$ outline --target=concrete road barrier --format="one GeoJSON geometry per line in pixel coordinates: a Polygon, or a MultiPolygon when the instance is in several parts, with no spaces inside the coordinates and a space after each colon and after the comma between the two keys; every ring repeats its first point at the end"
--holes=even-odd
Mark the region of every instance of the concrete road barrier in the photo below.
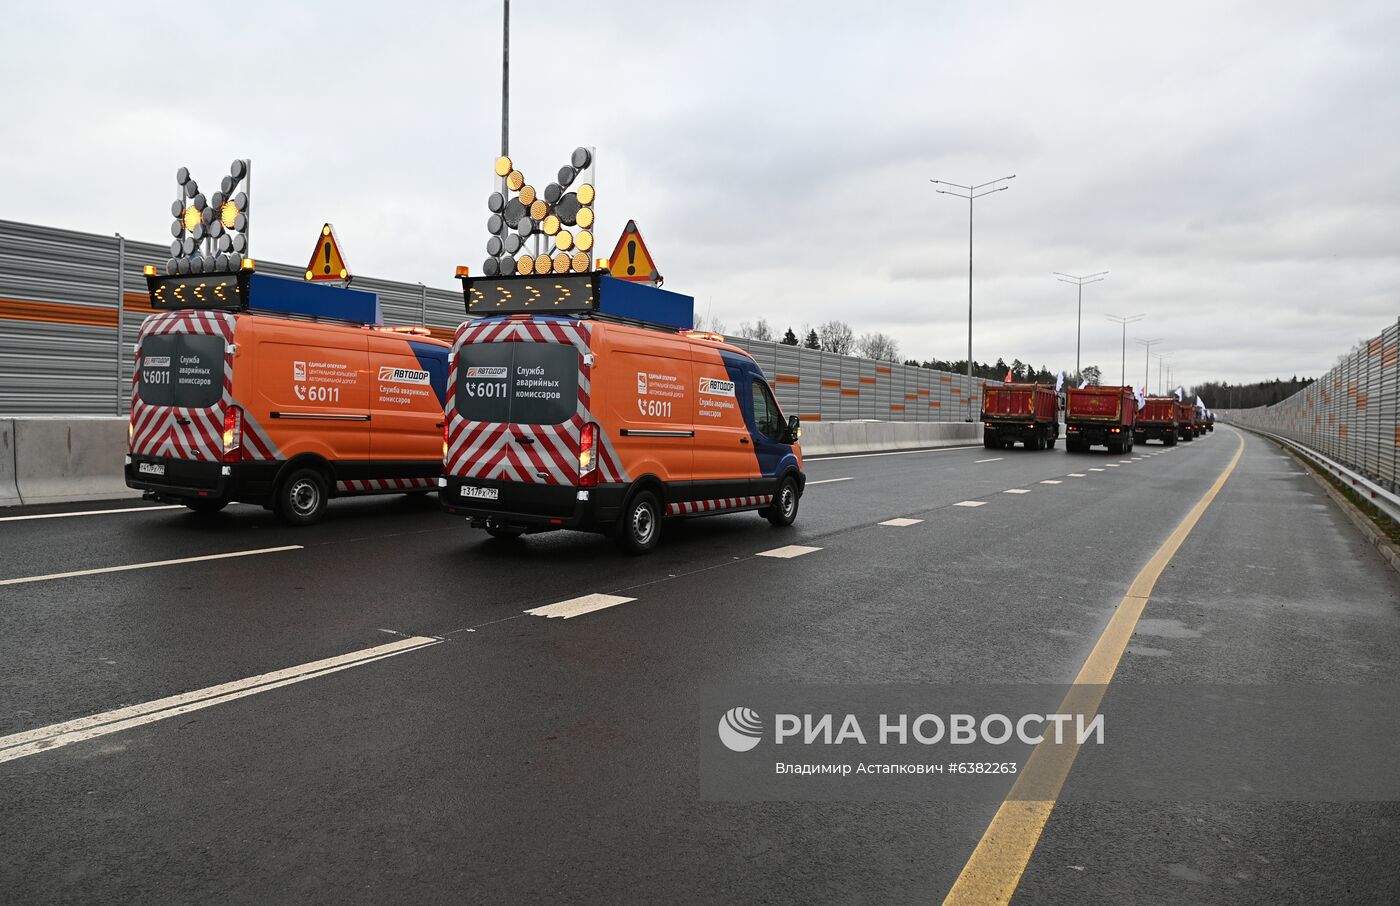
{"type": "MultiPolygon", "coordinates": [[[[0,506],[118,498],[140,495],[125,486],[123,473],[128,421],[125,417],[29,416],[0,419],[0,506]]],[[[803,425],[802,447],[805,454],[813,456],[887,451],[975,444],[980,438],[980,424],[959,422],[897,422],[857,421],[849,422],[811,422],[803,425]]]]}
{"type": "Polygon", "coordinates": [[[977,422],[889,422],[867,421],[839,422],[804,422],[801,445],[804,455],[816,456],[849,453],[876,452],[976,444],[981,438],[981,425],[977,422]]]}
{"type": "MultiPolygon", "coordinates": [[[[139,493],[126,488],[123,473],[128,421],[126,417],[96,417],[62,416],[58,417],[17,417],[7,420],[12,427],[13,459],[13,478],[19,503],[30,504],[135,496],[139,493]]],[[[0,503],[5,496],[4,473],[0,470],[0,503]]]]}
{"type": "Polygon", "coordinates": [[[0,419],[0,506],[19,505],[21,501],[15,479],[16,458],[13,419],[0,419]]]}

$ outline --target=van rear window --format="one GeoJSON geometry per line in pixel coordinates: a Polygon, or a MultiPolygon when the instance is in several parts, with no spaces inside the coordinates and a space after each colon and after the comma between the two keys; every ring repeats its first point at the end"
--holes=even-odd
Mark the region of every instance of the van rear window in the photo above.
{"type": "Polygon", "coordinates": [[[218,403],[222,397],[224,370],[225,343],[222,337],[209,335],[167,334],[147,337],[142,340],[138,387],[140,399],[149,405],[195,408],[208,408],[218,403]]]}
{"type": "Polygon", "coordinates": [[[556,425],[566,421],[577,412],[578,373],[578,351],[571,345],[540,343],[485,343],[465,345],[459,348],[457,366],[457,409],[462,416],[473,421],[535,425],[556,425]]]}

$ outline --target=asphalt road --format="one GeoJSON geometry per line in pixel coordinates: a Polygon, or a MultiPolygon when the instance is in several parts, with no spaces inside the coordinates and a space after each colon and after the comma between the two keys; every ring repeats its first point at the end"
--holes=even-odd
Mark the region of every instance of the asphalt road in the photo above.
{"type": "MultiPolygon", "coordinates": [[[[1126,456],[962,449],[815,460],[796,526],[777,530],[751,513],[670,524],[655,555],[628,559],[600,537],[563,533],[497,543],[434,508],[395,497],[335,502],[322,526],[289,530],[259,508],[234,506],[211,520],[171,509],[0,521],[0,738],[0,826],[0,902],[940,902],[987,828],[997,802],[716,802],[700,798],[697,765],[697,690],[724,684],[1069,683],[1137,574],[1232,460],[1242,436],[1227,428],[1167,453],[1154,444],[1126,456]],[[634,599],[563,620],[524,612],[596,593],[634,599]],[[223,684],[218,703],[165,713],[148,703],[223,684]],[[120,709],[126,722],[55,737],[51,726],[120,709]],[[790,544],[818,549],[790,559],[756,556],[790,544]],[[8,746],[29,730],[37,741],[18,758],[8,746]],[[241,554],[151,567],[163,560],[241,554]]],[[[1238,466],[1162,575],[1116,673],[1114,683],[1400,683],[1400,581],[1297,464],[1251,435],[1238,466]]],[[[1064,802],[1055,808],[1021,879],[1014,903],[1391,903],[1400,901],[1400,807],[1393,803],[1064,802]]],[[[67,512],[131,506],[116,502],[66,507],[67,512]]],[[[0,518],[66,511],[50,509],[1,511],[0,518]]]]}

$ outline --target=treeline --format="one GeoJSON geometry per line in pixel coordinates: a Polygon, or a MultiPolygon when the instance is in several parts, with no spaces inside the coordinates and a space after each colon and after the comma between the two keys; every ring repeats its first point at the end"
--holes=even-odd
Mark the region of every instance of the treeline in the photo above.
{"type": "MultiPolygon", "coordinates": [[[[765,318],[752,322],[742,322],[737,329],[737,336],[747,339],[773,341],[788,345],[893,363],[966,375],[967,360],[934,360],[900,359],[898,342],[887,334],[872,332],[857,335],[846,322],[837,320],[828,321],[814,327],[804,324],[799,331],[789,327],[779,337],[765,318]]],[[[1010,371],[1012,381],[1055,382],[1057,373],[1044,366],[1037,368],[1016,358],[1009,364],[1000,357],[995,363],[973,362],[973,376],[985,379],[1003,381],[1010,371]]],[[[695,326],[727,335],[726,325],[718,319],[712,319],[707,323],[697,317],[695,326]]],[[[1094,384],[1099,383],[1100,373],[1096,366],[1085,367],[1082,377],[1094,384]]]]}
{"type": "Polygon", "coordinates": [[[1238,384],[1211,381],[1197,384],[1193,391],[1209,406],[1214,409],[1250,408],[1275,404],[1302,390],[1314,382],[1314,378],[1300,378],[1295,375],[1287,380],[1278,378],[1268,381],[1238,384]]]}

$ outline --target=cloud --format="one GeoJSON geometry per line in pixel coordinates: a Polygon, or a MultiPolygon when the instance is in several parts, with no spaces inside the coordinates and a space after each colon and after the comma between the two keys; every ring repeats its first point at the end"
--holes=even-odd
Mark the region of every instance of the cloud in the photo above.
{"type": "MultiPolygon", "coordinates": [[[[1320,373],[1359,338],[1374,335],[1400,312],[1400,120],[1393,112],[1400,81],[1400,15],[1387,2],[1340,4],[1321,17],[1311,5],[1286,3],[1056,4],[796,3],[592,4],[585,14],[559,0],[514,4],[510,149],[529,179],[544,183],[576,144],[598,146],[598,252],[607,254],[626,219],[636,218],[667,281],[731,324],[764,316],[779,330],[836,318],[896,336],[906,356],[956,358],[966,349],[967,206],[933,191],[930,177],[966,183],[1017,173],[1009,190],[978,202],[974,212],[974,354],[1072,368],[1076,335],[1074,291],[1050,273],[1112,271],[1084,292],[1083,361],[1117,371],[1122,334],[1103,314],[1145,312],[1138,336],[1160,337],[1183,381],[1320,373]]],[[[452,267],[484,258],[486,202],[500,139],[499,2],[394,5],[246,2],[234,10],[151,2],[86,8],[43,3],[16,8],[0,45],[6,142],[0,145],[0,217],[153,240],[164,237],[172,172],[182,164],[211,179],[236,155],[255,159],[254,240],[257,257],[300,263],[322,221],[332,220],[358,273],[451,287],[452,267]]],[[[1127,360],[1145,363],[1129,332],[1127,360]]]]}

